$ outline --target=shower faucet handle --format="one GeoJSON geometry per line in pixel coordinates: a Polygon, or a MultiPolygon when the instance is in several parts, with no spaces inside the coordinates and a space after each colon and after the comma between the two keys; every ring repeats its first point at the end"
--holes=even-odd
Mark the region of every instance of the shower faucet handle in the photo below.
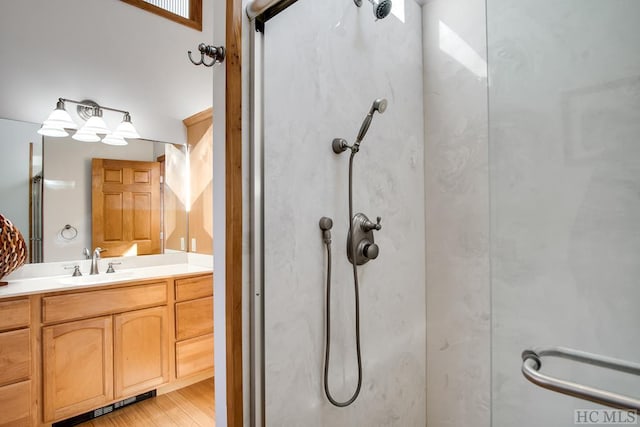
{"type": "Polygon", "coordinates": [[[374,243],[369,243],[371,244],[365,244],[362,251],[363,254],[367,259],[372,260],[377,258],[379,254],[379,247],[378,245],[374,243]]]}
{"type": "Polygon", "coordinates": [[[381,218],[379,215],[377,218],[377,223],[373,223],[372,221],[366,220],[366,221],[362,223],[361,227],[363,231],[368,232],[372,230],[381,230],[382,227],[380,223],[381,222],[381,218]]]}

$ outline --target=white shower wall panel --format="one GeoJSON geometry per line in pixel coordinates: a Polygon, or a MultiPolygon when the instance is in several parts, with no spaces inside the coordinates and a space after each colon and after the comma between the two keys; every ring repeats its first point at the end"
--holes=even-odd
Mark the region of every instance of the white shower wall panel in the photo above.
{"type": "Polygon", "coordinates": [[[424,426],[426,422],[426,349],[425,276],[424,131],[421,9],[413,0],[404,1],[404,14],[392,15],[376,22],[369,3],[358,9],[351,1],[323,1],[301,0],[266,24],[265,36],[265,144],[265,404],[267,426],[424,426]],[[381,256],[360,268],[363,386],[359,399],[349,408],[334,408],[324,396],[322,383],[325,325],[326,255],[318,222],[321,216],[333,217],[332,355],[329,383],[337,400],[348,400],[357,383],[357,368],[355,355],[353,278],[346,257],[345,241],[348,228],[348,152],[336,156],[331,149],[332,138],[341,137],[352,143],[374,98],[388,98],[387,112],[376,116],[354,162],[354,209],[371,217],[382,216],[382,230],[375,233],[381,256]]]}

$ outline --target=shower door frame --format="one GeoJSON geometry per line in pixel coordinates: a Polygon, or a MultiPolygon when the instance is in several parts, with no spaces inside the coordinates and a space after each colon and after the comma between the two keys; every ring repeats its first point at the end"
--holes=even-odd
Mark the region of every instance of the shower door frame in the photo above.
{"type": "Polygon", "coordinates": [[[252,233],[250,239],[250,279],[251,285],[250,318],[250,340],[251,344],[250,359],[250,425],[256,427],[266,427],[265,400],[265,361],[264,296],[265,289],[264,276],[264,122],[264,89],[263,85],[264,69],[264,35],[266,22],[299,0],[255,0],[248,3],[246,10],[250,23],[250,129],[250,221],[252,233]]]}

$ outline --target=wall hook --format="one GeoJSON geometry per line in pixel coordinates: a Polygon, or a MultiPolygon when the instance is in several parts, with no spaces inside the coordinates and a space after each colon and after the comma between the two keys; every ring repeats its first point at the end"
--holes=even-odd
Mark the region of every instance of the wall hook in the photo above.
{"type": "Polygon", "coordinates": [[[201,59],[197,62],[193,60],[191,51],[188,51],[188,55],[191,62],[195,65],[204,65],[210,67],[219,62],[220,63],[224,61],[226,53],[225,48],[222,46],[216,47],[212,45],[206,45],[203,43],[199,43],[198,49],[201,54],[201,59]],[[206,63],[204,59],[206,55],[214,60],[210,63],[206,63]]]}

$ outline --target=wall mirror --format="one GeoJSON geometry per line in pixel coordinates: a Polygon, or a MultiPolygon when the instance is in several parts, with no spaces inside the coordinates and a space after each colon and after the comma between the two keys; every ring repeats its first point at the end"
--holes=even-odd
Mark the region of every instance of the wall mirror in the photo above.
{"type": "MultiPolygon", "coordinates": [[[[149,162],[158,162],[160,169],[160,201],[155,205],[160,223],[159,233],[160,247],[156,254],[188,250],[188,224],[189,166],[187,146],[141,139],[131,140],[127,146],[112,146],[100,143],[90,143],[73,140],[71,136],[62,138],[44,137],[36,133],[41,124],[5,119],[0,119],[0,211],[14,223],[22,233],[30,249],[29,262],[51,262],[77,260],[83,257],[84,248],[92,249],[95,245],[92,238],[92,159],[110,159],[122,161],[149,162]]],[[[134,246],[126,255],[141,255],[134,246]]]]}

